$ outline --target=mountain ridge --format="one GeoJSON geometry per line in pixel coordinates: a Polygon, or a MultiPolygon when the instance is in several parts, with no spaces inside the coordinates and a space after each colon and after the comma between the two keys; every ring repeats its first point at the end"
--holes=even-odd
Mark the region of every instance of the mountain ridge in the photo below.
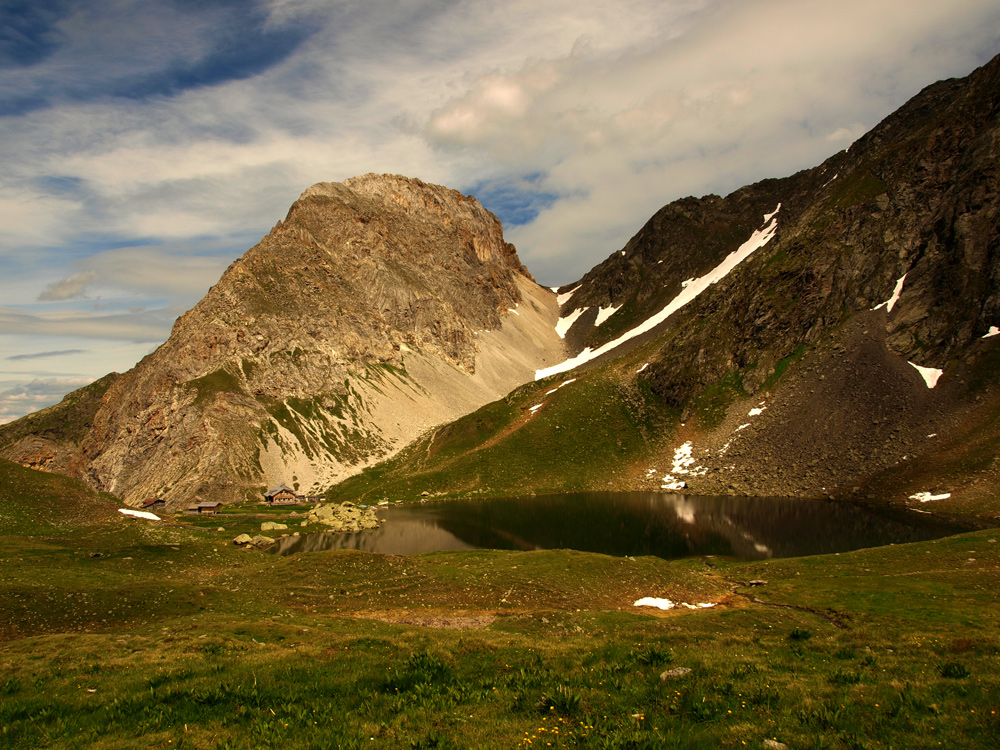
{"type": "MultiPolygon", "coordinates": [[[[574,283],[549,291],[535,285],[494,218],[473,199],[414,179],[369,175],[310,187],[262,242],[233,264],[206,299],[179,320],[160,357],[169,373],[181,338],[202,353],[193,367],[166,381],[143,363],[108,387],[79,461],[94,486],[121,492],[132,502],[153,485],[122,482],[136,441],[174,430],[192,409],[206,429],[185,428],[188,439],[226,447],[187,473],[216,480],[179,483],[172,497],[208,492],[234,499],[263,477],[291,472],[315,490],[355,476],[331,490],[332,495],[544,491],[579,489],[681,489],[702,494],[765,494],[906,499],[919,490],[959,496],[933,507],[993,514],[1000,481],[993,438],[1000,438],[996,343],[983,338],[1000,320],[1000,125],[1000,57],[966,77],[932,84],[845,150],[810,169],[746,186],[724,197],[683,198],[660,209],[625,245],[574,283]],[[708,275],[744,243],[779,204],[773,236],[656,326],[579,369],[533,383],[534,373],[607,343],[666,309],[693,280],[708,275]],[[475,379],[488,349],[493,384],[399,433],[384,428],[424,387],[409,380],[418,368],[446,402],[462,380],[432,374],[445,371],[475,379]],[[314,311],[336,309],[328,319],[339,335],[309,324],[314,311]],[[605,444],[580,450],[587,424],[605,444]],[[941,470],[939,476],[914,468],[914,456],[941,470]],[[157,413],[140,405],[167,390],[157,413]],[[297,258],[293,276],[272,259],[297,258]],[[507,329],[504,345],[490,349],[490,337],[507,329]],[[336,247],[340,263],[320,264],[336,247]],[[387,388],[397,395],[374,407],[387,388]]],[[[0,431],[0,452],[9,457],[39,453],[20,428],[0,431]]]]}
{"type": "MultiPolygon", "coordinates": [[[[479,484],[513,492],[499,465],[539,451],[556,426],[596,424],[586,415],[587,399],[572,396],[573,389],[596,389],[626,403],[647,390],[658,404],[659,444],[604,451],[605,470],[569,469],[551,481],[538,477],[534,492],[580,489],[680,489],[697,494],[803,495],[893,502],[994,517],[1000,478],[996,445],[1000,442],[995,340],[982,338],[999,322],[998,295],[1000,288],[1000,186],[997,175],[1000,63],[996,59],[964,79],[932,84],[851,146],[812,169],[747,186],[725,197],[685,198],[665,206],[626,244],[578,281],[562,287],[561,317],[571,354],[606,342],[641,324],[678,296],[686,280],[704,274],[760,227],[761,218],[781,202],[775,238],[706,291],[648,333],[579,368],[518,389],[506,402],[523,415],[496,427],[507,436],[491,458],[485,450],[420,472],[401,455],[379,477],[356,477],[330,493],[422,490],[449,493],[462,472],[480,472],[479,484]],[[927,506],[909,496],[951,497],[927,506]],[[546,395],[559,381],[576,377],[579,382],[546,395]],[[932,389],[918,366],[941,377],[932,389]],[[596,326],[598,311],[616,310],[596,326]]],[[[547,459],[549,469],[573,463],[573,447],[547,459]]],[[[632,416],[618,415],[621,430],[634,429],[632,416]]],[[[481,412],[462,421],[495,421],[481,412]]]]}

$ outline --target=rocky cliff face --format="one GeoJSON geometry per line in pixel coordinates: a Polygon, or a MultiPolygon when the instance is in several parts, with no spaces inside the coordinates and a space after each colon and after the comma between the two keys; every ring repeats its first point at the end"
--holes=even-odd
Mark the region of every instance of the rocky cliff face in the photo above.
{"type": "Polygon", "coordinates": [[[933,84],[854,144],[813,169],[745,187],[726,197],[683,198],[664,207],[624,246],[578,281],[560,289],[560,326],[573,359],[538,373],[539,382],[522,386],[489,411],[478,412],[441,431],[433,445],[421,443],[382,467],[377,480],[361,476],[337,488],[338,493],[470,492],[487,485],[494,494],[524,493],[527,475],[533,492],[633,489],[723,494],[847,497],[995,518],[1000,510],[1000,334],[1000,282],[1000,57],[965,79],[933,84]],[[470,433],[488,438],[470,450],[470,433]]]}
{"type": "MultiPolygon", "coordinates": [[[[566,336],[574,348],[602,344],[642,321],[679,294],[686,280],[704,274],[743,242],[780,203],[775,238],[653,332],[607,355],[612,359],[645,344],[642,381],[681,417],[677,446],[691,438],[701,471],[679,475],[689,489],[704,493],[737,491],[755,494],[865,494],[869,485],[887,491],[881,475],[892,471],[902,485],[901,463],[937,451],[946,432],[957,446],[969,424],[986,431],[981,416],[995,412],[996,378],[990,374],[997,344],[983,336],[1000,323],[1000,59],[965,78],[933,84],[849,148],[815,168],[786,178],[750,185],[725,198],[684,199],[664,207],[625,247],[568,289],[578,288],[563,306],[563,315],[588,306],[566,336]],[[930,389],[916,366],[942,372],[940,383],[930,389]],[[596,309],[621,308],[598,327],[596,309]],[[751,407],[762,415],[750,420],[751,407]]],[[[990,486],[997,485],[995,449],[980,476],[990,486]]]]}
{"type": "MultiPolygon", "coordinates": [[[[72,467],[92,484],[134,502],[154,494],[178,505],[196,497],[231,500],[256,493],[266,484],[286,481],[312,492],[392,452],[429,427],[471,410],[530,378],[537,364],[560,356],[561,344],[551,331],[552,294],[535,285],[502,234],[500,222],[476,201],[454,191],[398,176],[368,175],[337,183],[321,183],[306,190],[285,217],[260,243],[234,262],[202,301],[177,321],[167,343],[109,386],[85,436],[72,445],[51,445],[52,461],[72,467]]],[[[29,446],[25,439],[5,440],[4,455],[22,461],[29,446]]]]}

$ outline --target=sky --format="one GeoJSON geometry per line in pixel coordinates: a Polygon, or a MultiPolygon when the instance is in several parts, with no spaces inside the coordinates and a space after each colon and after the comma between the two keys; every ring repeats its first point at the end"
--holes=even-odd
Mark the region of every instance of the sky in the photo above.
{"type": "Polygon", "coordinates": [[[1000,51],[1000,5],[993,0],[576,0],[395,0],[0,0],[0,424],[35,410],[111,371],[124,372],[166,340],[175,318],[198,301],[231,263],[269,231],[307,186],[370,172],[403,174],[471,193],[500,217],[524,264],[548,287],[569,283],[615,251],[661,206],[684,195],[725,194],[747,183],[813,166],[849,144],[925,86],[943,78],[964,76],[1000,51]]]}

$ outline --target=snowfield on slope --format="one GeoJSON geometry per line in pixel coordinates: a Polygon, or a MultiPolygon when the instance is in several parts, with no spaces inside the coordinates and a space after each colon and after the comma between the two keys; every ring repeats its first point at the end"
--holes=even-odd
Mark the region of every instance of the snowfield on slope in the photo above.
{"type": "MultiPolygon", "coordinates": [[[[653,329],[725,276],[754,252],[767,244],[775,235],[777,228],[776,216],[781,206],[780,202],[775,210],[764,217],[765,225],[753,233],[750,238],[728,256],[717,266],[704,276],[685,282],[681,291],[667,306],[636,327],[626,332],[619,337],[595,349],[587,347],[576,356],[551,367],[537,370],[535,376],[536,380],[573,369],[613,350],[624,343],[653,329]]],[[[558,298],[568,300],[572,291],[558,298]]]]}

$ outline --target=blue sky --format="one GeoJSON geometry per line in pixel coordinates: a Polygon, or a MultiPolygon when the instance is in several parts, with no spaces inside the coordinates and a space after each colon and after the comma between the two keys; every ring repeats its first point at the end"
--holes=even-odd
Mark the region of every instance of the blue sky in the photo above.
{"type": "Polygon", "coordinates": [[[621,247],[656,209],[678,196],[728,192],[746,183],[811,166],[851,142],[924,86],[941,78],[965,75],[1000,51],[1000,8],[994,0],[825,0],[565,0],[504,2],[337,0],[6,0],[0,11],[0,422],[57,401],[64,393],[112,370],[124,371],[166,339],[174,319],[197,301],[230,263],[263,236],[308,185],[370,172],[401,173],[473,193],[504,221],[505,232],[540,283],[566,284],[621,247]]]}

